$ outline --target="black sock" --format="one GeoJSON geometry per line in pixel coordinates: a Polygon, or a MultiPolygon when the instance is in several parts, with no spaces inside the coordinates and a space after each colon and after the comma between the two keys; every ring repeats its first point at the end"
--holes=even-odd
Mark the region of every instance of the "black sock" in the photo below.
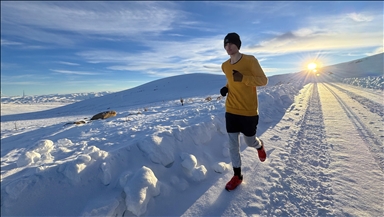
{"type": "Polygon", "coordinates": [[[234,167],[233,166],[234,174],[234,175],[239,177],[240,179],[242,177],[241,172],[241,167],[236,168],[234,167]]]}

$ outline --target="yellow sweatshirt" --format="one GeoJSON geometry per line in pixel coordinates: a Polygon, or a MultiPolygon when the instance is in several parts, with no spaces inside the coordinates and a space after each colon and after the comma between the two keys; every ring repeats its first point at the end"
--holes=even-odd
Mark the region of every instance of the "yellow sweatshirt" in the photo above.
{"type": "Polygon", "coordinates": [[[254,116],[258,115],[258,102],[256,86],[264,86],[268,84],[268,79],[264,73],[258,61],[254,56],[242,54],[242,56],[240,60],[234,64],[231,64],[229,59],[222,64],[222,70],[227,78],[227,82],[226,86],[228,89],[228,94],[226,100],[226,112],[233,114],[241,115],[246,116],[254,116]],[[233,71],[231,70],[236,70],[243,74],[243,78],[241,82],[235,82],[233,78],[233,71]]]}

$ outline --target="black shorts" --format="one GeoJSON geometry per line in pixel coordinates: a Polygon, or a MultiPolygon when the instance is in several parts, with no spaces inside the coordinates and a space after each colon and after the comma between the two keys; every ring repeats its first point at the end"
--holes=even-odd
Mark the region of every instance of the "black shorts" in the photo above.
{"type": "Polygon", "coordinates": [[[247,116],[237,115],[225,112],[226,126],[226,128],[228,133],[236,133],[240,132],[244,134],[246,136],[252,136],[256,135],[257,125],[258,125],[259,117],[258,115],[254,116],[247,116]]]}

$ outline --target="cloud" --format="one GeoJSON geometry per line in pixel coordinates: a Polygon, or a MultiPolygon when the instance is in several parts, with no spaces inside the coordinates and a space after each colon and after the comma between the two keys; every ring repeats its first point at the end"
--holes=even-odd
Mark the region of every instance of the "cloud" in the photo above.
{"type": "Polygon", "coordinates": [[[18,42],[11,41],[7,40],[1,39],[1,46],[17,45],[22,45],[22,43],[18,42]]]}
{"type": "Polygon", "coordinates": [[[242,13],[237,15],[240,16],[243,14],[250,14],[248,13],[266,16],[270,15],[277,16],[275,15],[284,16],[296,16],[297,12],[293,10],[292,6],[293,6],[292,2],[284,2],[282,1],[278,2],[270,1],[266,2],[260,1],[244,1],[240,2],[240,1],[235,2],[225,1],[211,1],[210,3],[216,7],[220,7],[220,10],[225,10],[229,12],[238,11],[242,13]]]}
{"type": "Polygon", "coordinates": [[[373,33],[362,33],[353,37],[347,33],[340,34],[334,35],[320,35],[308,37],[292,37],[288,39],[273,38],[272,40],[263,41],[261,45],[257,47],[255,46],[247,50],[247,51],[259,53],[284,53],[303,52],[307,51],[330,50],[351,49],[356,48],[377,46],[380,40],[380,35],[373,33]]]}
{"type": "Polygon", "coordinates": [[[299,29],[293,32],[293,35],[295,35],[299,37],[303,37],[310,36],[314,34],[315,34],[316,31],[310,28],[303,28],[299,29]]]}
{"type": "Polygon", "coordinates": [[[58,63],[66,65],[75,66],[77,66],[81,64],[68,62],[62,61],[58,61],[58,63]]]}
{"type": "Polygon", "coordinates": [[[373,20],[374,19],[373,16],[367,16],[360,13],[349,13],[351,14],[347,14],[347,17],[353,20],[353,21],[360,22],[369,22],[373,20]]]}
{"type": "Polygon", "coordinates": [[[222,35],[203,38],[195,38],[185,41],[168,41],[150,40],[143,42],[145,47],[149,47],[149,50],[134,53],[108,50],[93,50],[80,52],[76,54],[88,62],[96,64],[108,64],[107,69],[112,70],[132,72],[140,72],[148,75],[161,77],[183,73],[207,72],[208,73],[221,73],[221,63],[225,61],[228,57],[222,46],[222,35]],[[214,64],[218,68],[215,70],[211,69],[214,64]]]}
{"type": "Polygon", "coordinates": [[[264,40],[256,44],[253,44],[243,49],[249,52],[268,54],[279,54],[301,52],[307,51],[357,49],[367,47],[376,47],[382,45],[383,39],[383,34],[382,29],[376,27],[382,25],[380,18],[380,15],[382,20],[382,14],[372,15],[366,16],[364,17],[356,15],[354,20],[345,18],[351,16],[351,14],[338,14],[340,15],[328,16],[317,16],[306,19],[297,30],[293,30],[288,32],[278,34],[264,40]],[[370,22],[359,22],[357,25],[355,21],[358,17],[359,20],[372,21],[370,22]]]}
{"type": "Polygon", "coordinates": [[[131,61],[133,60],[134,56],[129,53],[120,51],[108,50],[88,50],[90,51],[86,51],[78,52],[75,54],[83,58],[88,62],[97,64],[98,63],[117,63],[131,61]]]}
{"type": "Polygon", "coordinates": [[[1,46],[18,46],[15,48],[22,49],[35,49],[33,50],[40,49],[47,49],[48,47],[37,45],[30,45],[20,42],[12,41],[4,39],[1,39],[1,46]]]}
{"type": "Polygon", "coordinates": [[[10,75],[4,75],[2,72],[1,77],[1,85],[40,85],[48,83],[44,80],[48,78],[49,77],[38,75],[40,76],[36,76],[36,74],[30,74],[10,75]]]}
{"type": "Polygon", "coordinates": [[[29,85],[43,85],[47,84],[46,82],[38,81],[6,81],[2,82],[2,85],[22,85],[20,86],[29,85]]]}
{"type": "Polygon", "coordinates": [[[62,32],[70,33],[76,35],[96,35],[128,37],[130,36],[135,37],[149,33],[160,33],[172,29],[172,24],[183,19],[183,14],[177,10],[173,9],[172,2],[107,2],[85,2],[2,2],[2,25],[6,27],[1,34],[10,34],[25,37],[29,39],[43,41],[38,38],[43,38],[47,42],[52,43],[56,41],[68,40],[64,43],[69,43],[74,39],[69,39],[71,35],[62,32]]]}
{"type": "Polygon", "coordinates": [[[89,72],[79,71],[62,70],[59,70],[51,69],[51,71],[63,74],[78,75],[99,75],[100,73],[89,72]]]}
{"type": "MultiPolygon", "coordinates": [[[[50,49],[43,52],[29,50],[21,55],[15,55],[15,59],[7,62],[15,62],[20,69],[34,70],[38,74],[28,62],[31,54],[38,58],[49,58],[42,67],[52,70],[48,74],[43,68],[40,72],[58,80],[58,73],[66,76],[64,80],[79,81],[83,74],[85,80],[96,79],[100,76],[89,76],[108,73],[119,75],[120,80],[124,78],[144,79],[199,72],[221,74],[221,63],[229,58],[223,47],[223,38],[228,31],[236,31],[240,33],[243,43],[241,52],[255,55],[263,64],[265,72],[270,73],[286,70],[294,70],[292,61],[281,62],[284,56],[290,58],[293,53],[300,54],[309,51],[337,53],[341,52],[354,54],[376,52],[375,48],[382,47],[382,21],[382,11],[376,14],[367,9],[362,14],[357,9],[355,13],[342,13],[344,5],[340,8],[340,3],[305,2],[180,2],[116,1],[112,2],[88,1],[38,1],[33,2],[3,1],[2,5],[2,46],[8,46],[6,50],[25,48],[34,49],[50,49]],[[234,11],[242,11],[234,18],[227,15],[234,11]],[[333,5],[339,7],[332,10],[322,10],[333,5]],[[278,62],[282,69],[275,68],[278,62]]],[[[17,71],[23,74],[23,70],[14,70],[16,66],[2,63],[2,69],[7,68],[3,73],[13,74],[17,71]]]]}
{"type": "MultiPolygon", "coordinates": [[[[51,32],[34,27],[17,24],[5,24],[4,25],[2,21],[2,37],[9,37],[16,36],[22,40],[24,39],[51,44],[55,44],[68,46],[72,46],[75,44],[74,40],[69,38],[66,36],[59,33],[51,32]]],[[[50,47],[39,45],[32,45],[26,42],[21,45],[25,45],[20,48],[31,49],[46,49],[50,47]]]]}
{"type": "MultiPolygon", "coordinates": [[[[1,62],[1,70],[10,69],[19,68],[20,66],[20,65],[15,63],[11,63],[1,62]]],[[[3,76],[3,73],[1,73],[1,76],[3,76]]]]}
{"type": "Polygon", "coordinates": [[[7,75],[1,74],[1,78],[3,83],[3,80],[16,80],[21,78],[25,78],[30,80],[34,78],[35,77],[37,76],[33,74],[28,74],[12,75],[7,75]]]}

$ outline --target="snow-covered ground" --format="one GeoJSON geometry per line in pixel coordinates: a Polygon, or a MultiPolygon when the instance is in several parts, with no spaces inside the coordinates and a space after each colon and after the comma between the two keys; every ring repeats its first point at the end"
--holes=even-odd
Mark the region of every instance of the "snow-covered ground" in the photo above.
{"type": "Polygon", "coordinates": [[[190,74],[157,80],[135,88],[75,102],[49,103],[49,97],[41,103],[18,103],[14,101],[2,101],[1,110],[1,216],[384,216],[384,183],[383,70],[383,54],[380,58],[375,56],[333,66],[332,74],[325,71],[319,77],[303,72],[270,77],[268,86],[258,88],[260,121],[257,135],[264,140],[268,156],[267,161],[262,164],[258,159],[256,150],[249,148],[242,142],[243,173],[245,181],[234,191],[228,192],[223,188],[234,174],[230,163],[224,114],[225,110],[225,98],[219,97],[219,90],[226,83],[224,75],[190,74]],[[94,114],[112,109],[117,112],[117,116],[103,120],[89,120],[94,114]],[[353,77],[345,77],[346,64],[353,77]],[[351,70],[361,70],[361,63],[364,69],[360,74],[351,70]],[[85,121],[85,124],[71,124],[77,121],[85,121]],[[372,72],[382,76],[372,77],[372,72]],[[353,80],[354,87],[346,79],[353,80]]]}
{"type": "Polygon", "coordinates": [[[27,96],[29,95],[21,96],[4,96],[2,95],[1,99],[1,103],[7,104],[11,103],[16,104],[52,104],[59,103],[57,104],[71,103],[79,101],[96,97],[98,97],[112,93],[113,92],[106,91],[102,92],[92,93],[94,92],[86,93],[62,94],[39,95],[35,96],[27,96]]]}

